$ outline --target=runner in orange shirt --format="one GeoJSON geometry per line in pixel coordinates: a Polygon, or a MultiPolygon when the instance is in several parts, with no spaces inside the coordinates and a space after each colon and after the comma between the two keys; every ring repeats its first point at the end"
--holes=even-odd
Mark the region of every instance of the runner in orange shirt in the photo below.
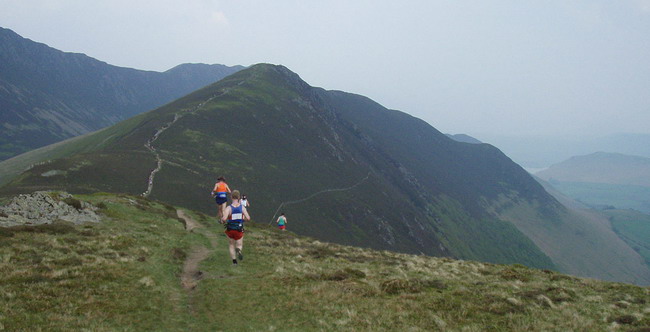
{"type": "Polygon", "coordinates": [[[227,194],[231,192],[230,188],[225,181],[225,178],[222,176],[218,178],[212,191],[212,194],[215,198],[217,206],[218,212],[218,219],[221,220],[223,215],[226,208],[226,204],[228,199],[227,194]]]}

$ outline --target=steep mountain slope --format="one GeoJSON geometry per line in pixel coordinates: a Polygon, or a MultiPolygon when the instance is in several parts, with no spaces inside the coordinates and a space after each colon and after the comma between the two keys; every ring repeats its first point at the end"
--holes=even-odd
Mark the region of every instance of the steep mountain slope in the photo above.
{"type": "MultiPolygon", "coordinates": [[[[634,210],[595,209],[566,195],[557,189],[550,183],[540,178],[535,177],[538,182],[543,185],[546,190],[568,208],[571,222],[547,225],[547,234],[552,234],[554,239],[544,238],[534,242],[541,243],[540,247],[546,244],[555,248],[550,250],[558,250],[557,246],[570,246],[574,249],[564,251],[570,254],[554,260],[561,266],[566,266],[563,270],[574,273],[586,267],[577,265],[571,261],[581,262],[570,256],[588,257],[597,253],[606,257],[611,255],[607,252],[593,249],[603,243],[608,243],[607,249],[617,248],[628,252],[632,249],[639,254],[645,262],[646,266],[650,266],[650,237],[647,236],[650,231],[650,216],[634,210]],[[582,239],[580,245],[576,245],[574,240],[559,241],[567,236],[567,234],[573,234],[582,239]]],[[[525,234],[542,235],[545,234],[536,230],[524,231],[525,234]]],[[[612,256],[608,260],[621,259],[612,256]]],[[[634,255],[625,255],[629,260],[634,255]]]]}
{"type": "Polygon", "coordinates": [[[32,149],[102,128],[137,114],[157,107],[244,68],[240,66],[230,67],[221,65],[183,64],[162,73],[115,67],[81,54],[65,53],[21,37],[11,30],[0,28],[0,125],[0,160],[7,158],[32,149]]]}
{"type": "MultiPolygon", "coordinates": [[[[538,177],[534,177],[545,189],[549,193],[568,209],[556,222],[549,223],[535,217],[531,217],[530,211],[533,207],[514,209],[502,214],[503,218],[519,225],[519,229],[531,238],[544,252],[548,252],[561,269],[569,273],[578,274],[582,271],[592,271],[586,274],[603,279],[616,279],[614,269],[603,269],[588,263],[593,260],[592,256],[598,255],[602,262],[625,260],[625,264],[620,264],[619,269],[627,269],[631,266],[637,266],[642,262],[649,268],[646,252],[640,249],[646,245],[647,240],[640,240],[645,234],[642,224],[644,219],[632,220],[626,216],[635,214],[631,211],[612,210],[608,212],[594,209],[583,203],[575,200],[558,190],[550,183],[538,177]],[[636,229],[637,234],[630,235],[629,229],[636,229]],[[521,223],[528,218],[529,223],[521,223]],[[632,251],[639,254],[638,258],[632,251]]],[[[628,279],[630,283],[648,284],[643,276],[640,280],[628,279]]]]}
{"type": "Polygon", "coordinates": [[[255,224],[250,225],[245,240],[243,261],[235,269],[231,266],[221,228],[202,213],[184,210],[138,197],[119,195],[96,194],[76,197],[70,202],[96,206],[102,221],[80,225],[59,222],[36,226],[0,227],[0,271],[3,277],[0,286],[0,328],[13,331],[33,330],[56,331],[82,330],[101,331],[129,330],[144,331],[338,330],[371,331],[433,330],[454,331],[538,331],[607,330],[644,331],[650,328],[648,309],[650,290],[642,287],[573,277],[546,270],[529,269],[519,265],[503,265],[392,253],[325,243],[255,224]]]}
{"type": "Polygon", "coordinates": [[[646,260],[646,264],[650,265],[650,215],[633,210],[606,210],[602,212],[608,216],[614,231],[646,260]]]}
{"type": "MultiPolygon", "coordinates": [[[[504,220],[504,213],[523,207],[534,207],[523,219],[538,223],[565,222],[566,210],[521,168],[491,145],[455,142],[422,121],[400,112],[389,110],[363,96],[312,88],[285,67],[262,64],[254,66],[151,112],[143,114],[91,135],[43,152],[42,156],[61,158],[32,166],[1,190],[7,195],[47,188],[63,189],[73,192],[105,191],[149,194],[153,198],[206,212],[215,212],[209,194],[216,176],[225,174],[231,187],[248,194],[252,204],[251,211],[256,221],[269,224],[280,208],[288,214],[291,230],[329,241],[414,253],[448,256],[492,262],[516,262],[536,267],[552,268],[556,265],[520,229],[528,228],[504,220]],[[153,173],[152,190],[147,193],[148,181],[153,173]]],[[[624,258],[605,263],[597,254],[583,263],[591,268],[575,273],[641,283],[650,281],[648,268],[624,258]],[[595,267],[607,270],[602,274],[594,273],[595,267]]],[[[565,252],[549,249],[550,254],[562,256],[565,252]]],[[[35,150],[26,160],[39,160],[35,150]]],[[[613,257],[628,253],[614,250],[613,257]]]]}

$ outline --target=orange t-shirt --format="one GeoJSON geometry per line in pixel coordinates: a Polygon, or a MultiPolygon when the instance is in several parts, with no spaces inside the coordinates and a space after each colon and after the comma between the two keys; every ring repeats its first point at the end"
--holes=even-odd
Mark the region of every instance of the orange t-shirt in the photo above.
{"type": "Polygon", "coordinates": [[[216,188],[217,188],[216,192],[227,192],[227,184],[224,182],[220,182],[222,183],[217,183],[216,188]]]}

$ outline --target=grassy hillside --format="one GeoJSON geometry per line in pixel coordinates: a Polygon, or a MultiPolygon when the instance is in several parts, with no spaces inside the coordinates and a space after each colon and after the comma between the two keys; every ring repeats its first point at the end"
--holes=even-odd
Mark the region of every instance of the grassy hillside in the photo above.
{"type": "Polygon", "coordinates": [[[650,269],[644,260],[628,243],[624,241],[612,230],[612,226],[606,216],[596,211],[576,209],[572,208],[549,222],[534,214],[535,207],[520,207],[503,213],[503,218],[512,222],[536,244],[551,256],[561,271],[578,275],[587,275],[606,280],[615,280],[644,285],[650,284],[650,269]],[[601,264],[607,264],[607,268],[603,268],[601,264]],[[633,271],[643,271],[638,273],[633,271]]]}
{"type": "MultiPolygon", "coordinates": [[[[390,111],[366,98],[313,88],[284,67],[263,64],[251,67],[158,109],[57,148],[32,154],[23,160],[35,160],[35,155],[64,157],[31,167],[2,189],[2,194],[9,195],[41,189],[59,189],[76,193],[109,192],[143,193],[158,156],[163,166],[155,176],[151,198],[213,214],[215,210],[209,194],[217,176],[225,174],[232,188],[248,193],[260,222],[269,222],[280,205],[295,223],[295,232],[329,241],[404,252],[474,259],[497,263],[519,263],[542,268],[554,268],[553,262],[514,226],[482,211],[480,202],[504,190],[521,193],[524,199],[540,199],[547,203],[553,202],[528,175],[494,148],[454,142],[424,122],[397,111],[390,111]],[[391,125],[396,128],[413,130],[418,135],[406,136],[384,128],[391,125]],[[298,204],[282,204],[301,200],[320,192],[325,192],[298,204]],[[156,149],[154,154],[144,146],[147,141],[156,149]],[[400,143],[411,147],[399,150],[400,143]]],[[[16,161],[9,169],[18,170],[20,162],[16,161]]]]}
{"type": "Polygon", "coordinates": [[[555,269],[580,275],[643,284],[650,283],[650,271],[639,255],[600,221],[572,215],[524,170],[491,145],[455,142],[420,120],[398,111],[389,110],[363,96],[313,88],[285,67],[261,64],[249,68],[158,109],[41,154],[64,156],[30,168],[0,190],[0,194],[7,195],[44,189],[66,190],[73,193],[122,192],[138,195],[146,191],[150,173],[157,168],[159,157],[161,168],[155,173],[151,198],[214,215],[215,206],[209,194],[217,176],[225,174],[231,187],[249,195],[256,222],[269,223],[280,208],[287,213],[295,232],[336,243],[409,253],[451,257],[495,263],[517,263],[540,268],[555,269]]]}
{"type": "Polygon", "coordinates": [[[3,277],[0,283],[0,327],[9,330],[183,330],[188,331],[221,330],[463,330],[563,331],[570,330],[636,330],[650,327],[649,288],[572,277],[545,270],[536,270],[517,265],[497,265],[468,261],[408,255],[336,245],[253,224],[248,227],[244,248],[245,258],[237,268],[230,265],[223,229],[203,214],[185,210],[186,219],[179,219],[175,207],[135,197],[97,194],[77,197],[101,207],[102,223],[75,226],[59,223],[47,226],[0,228],[0,267],[3,277]],[[191,260],[199,269],[191,271],[191,260]],[[186,226],[196,227],[186,232],[186,226]]]}

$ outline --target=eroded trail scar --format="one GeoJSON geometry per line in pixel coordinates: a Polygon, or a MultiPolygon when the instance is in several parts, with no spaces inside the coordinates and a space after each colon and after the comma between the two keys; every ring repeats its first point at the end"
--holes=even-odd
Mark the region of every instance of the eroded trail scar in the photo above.
{"type": "Polygon", "coordinates": [[[196,228],[202,228],[203,226],[185,213],[183,210],[177,210],[177,216],[185,221],[185,227],[186,231],[191,231],[196,228]]]}
{"type": "Polygon", "coordinates": [[[141,195],[144,197],[149,197],[153,189],[154,182],[156,173],[160,171],[164,162],[158,150],[152,144],[159,138],[162,133],[168,129],[181,118],[186,115],[198,111],[211,101],[228,93],[227,88],[219,94],[211,97],[192,108],[179,113],[174,114],[173,120],[158,128],[154,135],[143,145],[152,153],[153,153],[156,159],[156,167],[149,174],[146,191],[141,195]]]}
{"type": "MultiPolygon", "coordinates": [[[[181,284],[184,289],[191,290],[195,288],[200,280],[204,278],[204,273],[199,270],[199,266],[202,261],[209,257],[216,245],[217,238],[212,232],[203,233],[209,238],[212,248],[210,249],[203,246],[197,246],[192,248],[187,258],[185,259],[181,276],[181,284]]],[[[177,210],[177,216],[184,220],[186,231],[192,231],[196,229],[202,229],[205,227],[181,210],[177,210]]]]}
{"type": "Polygon", "coordinates": [[[275,218],[282,207],[290,204],[294,204],[301,203],[305,201],[309,200],[321,194],[332,192],[339,192],[352,190],[358,186],[369,178],[372,172],[369,172],[366,177],[362,179],[355,184],[351,186],[344,188],[331,188],[322,190],[315,193],[305,198],[297,200],[292,201],[282,202],[276,210],[274,214],[269,223],[270,226],[275,220],[275,218]]]}
{"type": "Polygon", "coordinates": [[[203,272],[199,270],[199,264],[210,255],[211,251],[203,246],[194,248],[187,258],[184,263],[183,270],[181,277],[181,286],[187,290],[192,290],[197,286],[199,281],[203,278],[203,272]]]}

